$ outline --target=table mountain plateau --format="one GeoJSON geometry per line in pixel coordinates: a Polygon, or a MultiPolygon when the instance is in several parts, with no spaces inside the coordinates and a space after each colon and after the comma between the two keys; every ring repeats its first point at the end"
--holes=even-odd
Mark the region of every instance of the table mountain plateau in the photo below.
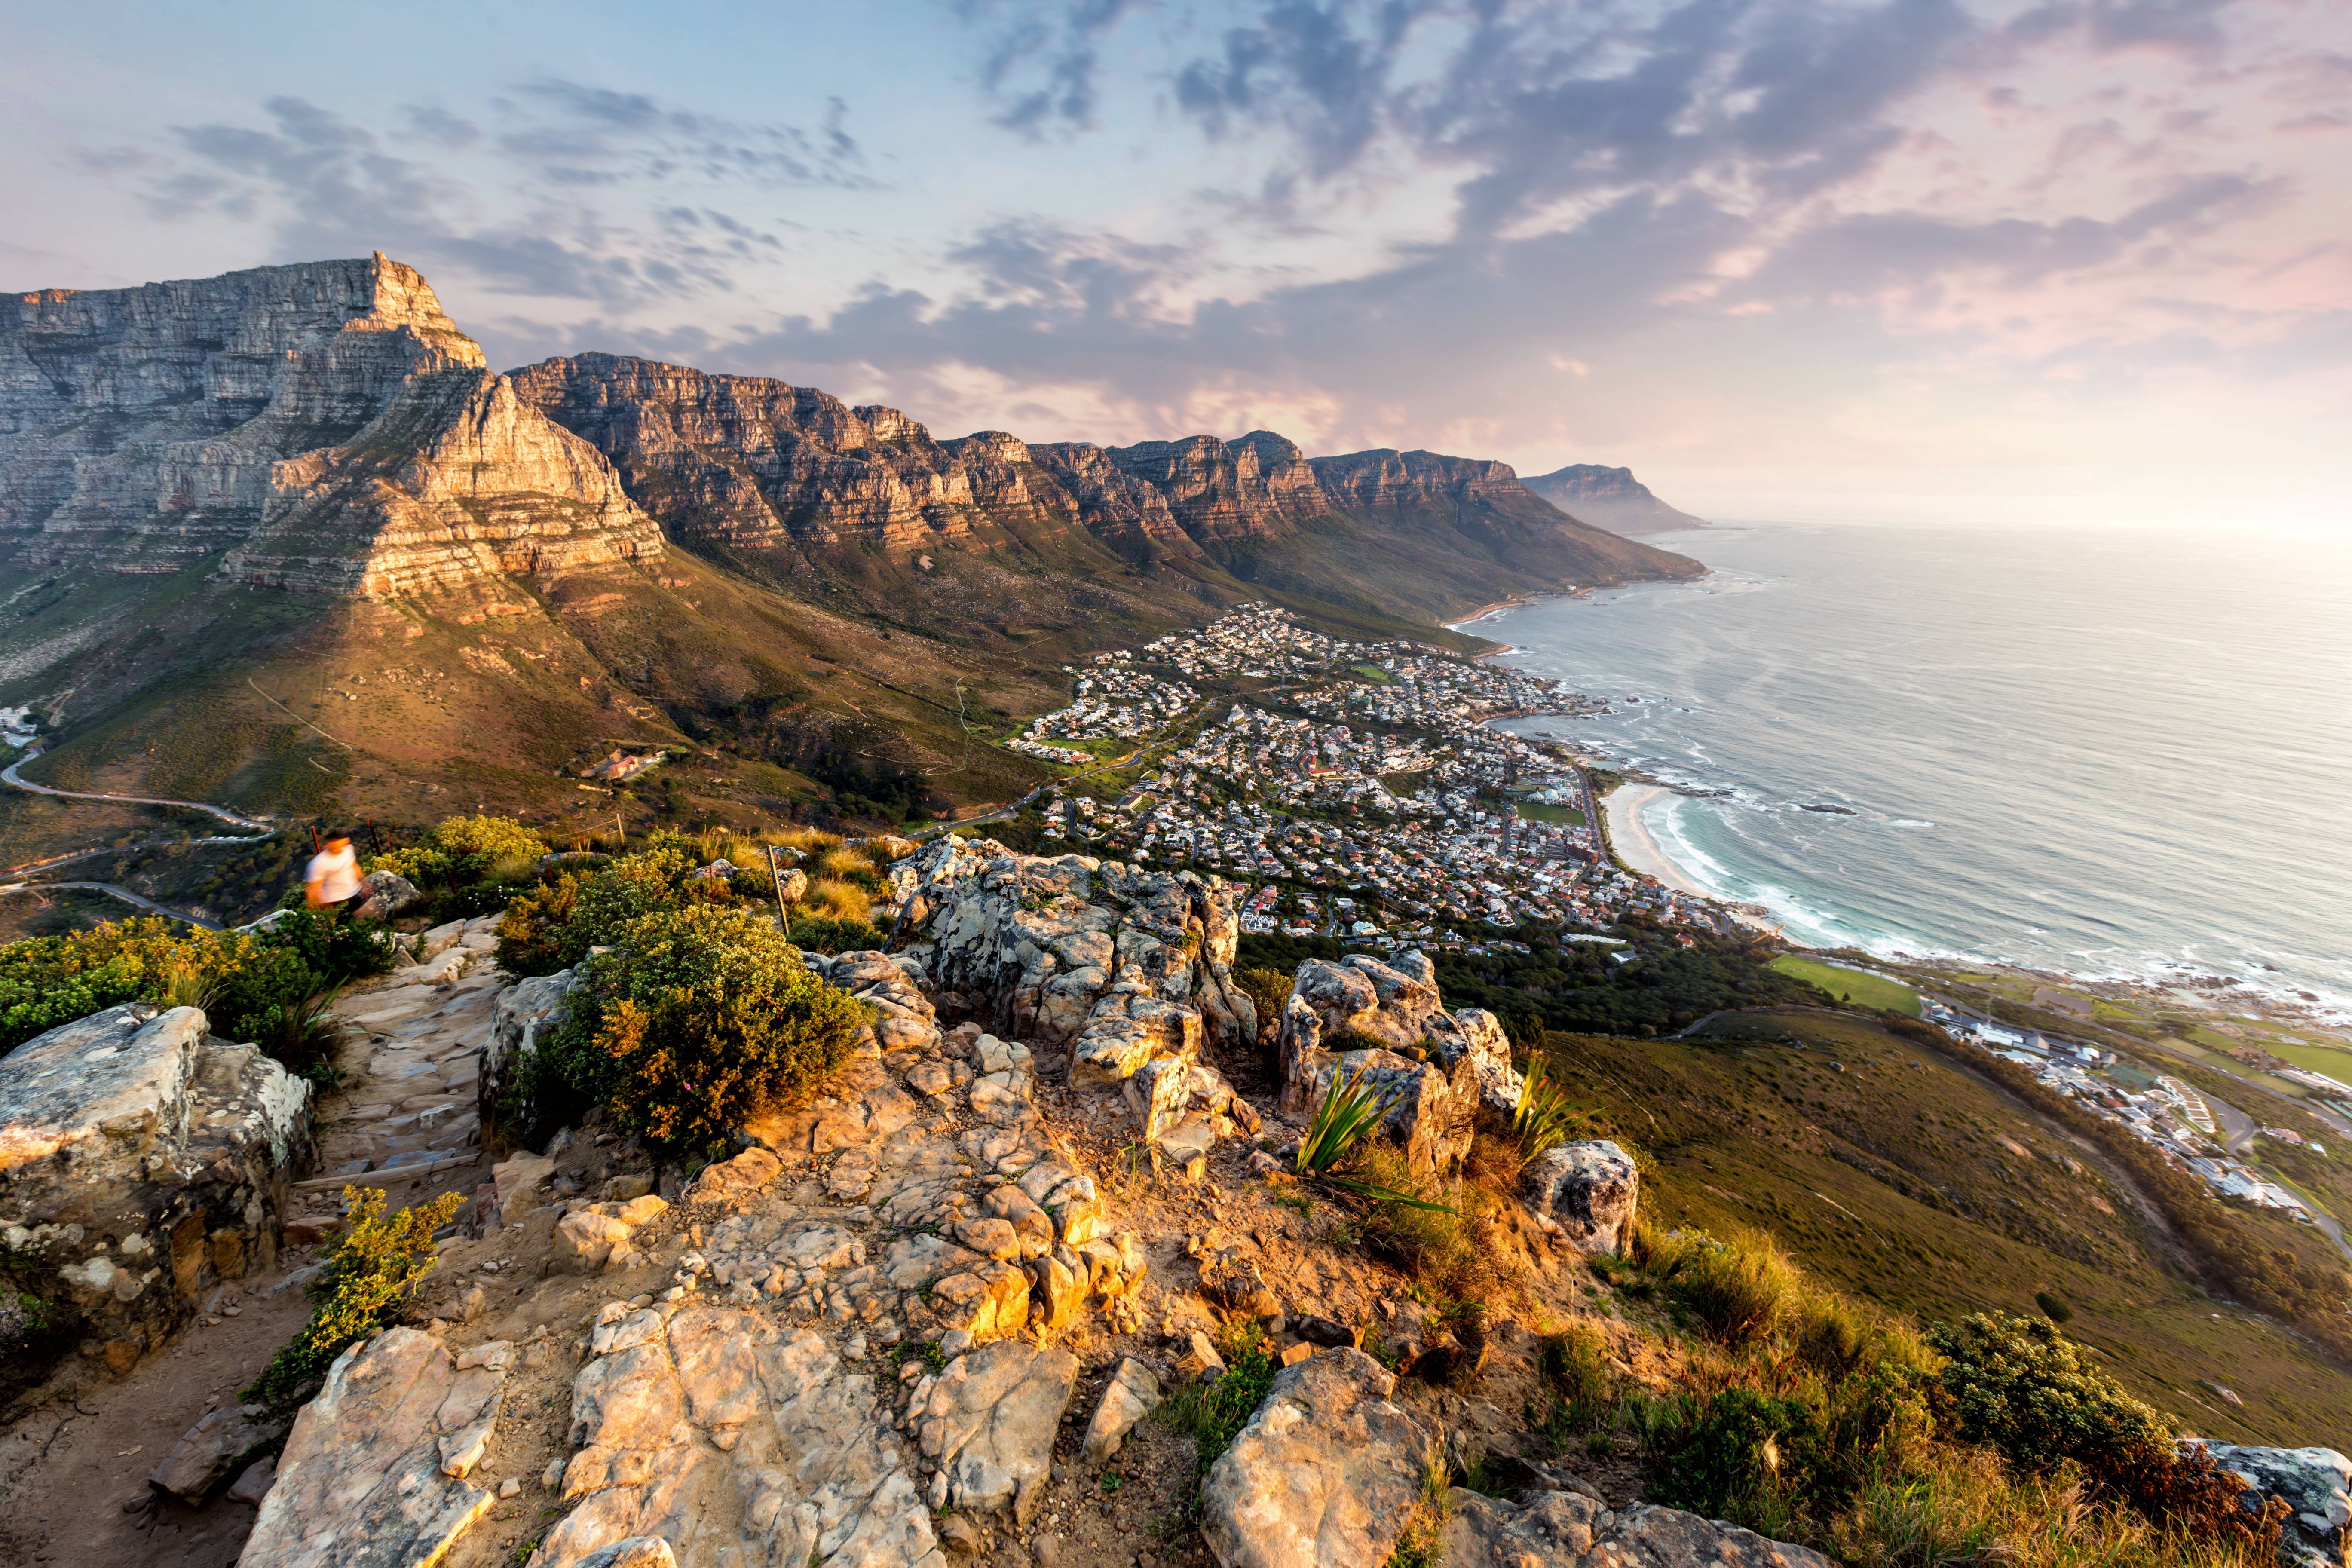
{"type": "Polygon", "coordinates": [[[1111,447],[1029,443],[998,431],[941,440],[896,409],[850,406],[818,390],[593,353],[497,374],[416,271],[380,254],[123,289],[0,295],[0,703],[33,705],[52,742],[30,774],[61,784],[292,809],[415,813],[419,791],[540,810],[572,788],[558,771],[614,745],[671,744],[748,758],[769,797],[825,800],[846,775],[913,769],[950,798],[1003,798],[1040,776],[1037,763],[965,739],[1063,700],[1062,663],[1268,597],[1339,632],[1452,639],[1429,623],[1512,591],[1697,574],[1698,564],[1587,525],[1550,506],[1499,463],[1386,450],[1314,459],[1273,432],[1111,447]]]}
{"type": "Polygon", "coordinates": [[[1528,489],[1549,502],[1620,533],[1640,533],[1704,527],[1704,521],[1666,504],[1635,479],[1628,468],[1577,463],[1524,481],[1528,489]]]}

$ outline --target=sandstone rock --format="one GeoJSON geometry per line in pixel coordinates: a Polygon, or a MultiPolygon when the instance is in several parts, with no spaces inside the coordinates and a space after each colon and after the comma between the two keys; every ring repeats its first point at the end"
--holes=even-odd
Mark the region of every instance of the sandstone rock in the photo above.
{"type": "Polygon", "coordinates": [[[480,1123],[485,1127],[499,1127],[507,1099],[511,1097],[524,1066],[536,1053],[539,1045],[566,1020],[576,974],[571,969],[552,974],[526,978],[502,992],[495,1007],[489,1037],[479,1059],[477,1095],[480,1123]]]}
{"type": "Polygon", "coordinates": [[[906,1125],[917,1113],[918,1102],[882,1065],[869,1059],[854,1059],[838,1070],[827,1087],[830,1093],[812,1106],[754,1117],[743,1129],[745,1136],[790,1163],[841,1150],[879,1142],[906,1125]]]}
{"type": "Polygon", "coordinates": [[[755,1146],[746,1149],[730,1160],[707,1165],[686,1194],[685,1202],[695,1206],[738,1210],[757,1197],[782,1171],[782,1162],[767,1149],[755,1146]]]}
{"type": "Polygon", "coordinates": [[[642,1538],[658,1538],[684,1563],[742,1562],[801,1568],[820,1559],[876,1568],[940,1568],[941,1558],[929,1517],[867,1373],[853,1372],[820,1332],[784,1328],[753,1312],[696,1307],[664,1316],[614,1303],[605,1309],[591,1346],[596,1353],[574,1377],[572,1438],[580,1447],[564,1472],[562,1498],[577,1505],[549,1531],[534,1562],[541,1568],[576,1568],[642,1538]]]}
{"type": "Polygon", "coordinates": [[[1617,1252],[1634,1217],[1639,1194],[1638,1172],[1633,1159],[1614,1142],[1594,1140],[1555,1146],[1532,1160],[1522,1173],[1518,1189],[1519,1200],[1540,1229],[1570,1244],[1586,1256],[1617,1252]]]}
{"type": "Polygon", "coordinates": [[[1048,1476],[1054,1445],[1078,1374],[1077,1359],[1066,1351],[1005,1340],[955,1360],[935,1381],[917,1421],[923,1452],[940,1467],[933,1501],[968,1510],[1008,1512],[1024,1531],[1033,1517],[1040,1487],[1048,1476]]]}
{"type": "Polygon", "coordinates": [[[1643,1504],[1614,1513],[1593,1498],[1559,1490],[1530,1490],[1507,1502],[1456,1488],[1448,1493],[1450,1510],[1442,1536],[1443,1558],[1448,1568],[1833,1568],[1829,1560],[1803,1546],[1770,1541],[1739,1527],[1715,1523],[1680,1510],[1643,1504]]]}
{"type": "Polygon", "coordinates": [[[364,879],[368,895],[374,900],[382,915],[386,918],[395,917],[422,901],[423,895],[410,881],[386,869],[368,873],[364,879]]]}
{"type": "Polygon", "coordinates": [[[677,1560],[666,1540],[657,1536],[635,1536],[604,1546],[579,1562],[577,1568],[677,1568],[677,1560]]]}
{"type": "Polygon", "coordinates": [[[557,1255],[566,1259],[576,1273],[591,1273],[602,1268],[617,1256],[629,1252],[635,1231],[667,1212],[669,1206],[661,1197],[648,1194],[625,1203],[599,1202],[571,1212],[557,1223],[554,1240],[557,1255]]]}
{"type": "Polygon", "coordinates": [[[1391,1402],[1395,1380],[1370,1357],[1354,1349],[1318,1353],[1277,1373],[1264,1401],[1229,1448],[1212,1467],[1202,1486],[1202,1535],[1223,1568],[1381,1568],[1399,1540],[1441,1449],[1434,1425],[1391,1402]]]}
{"type": "Polygon", "coordinates": [[[503,1225],[518,1224],[526,1215],[544,1202],[555,1174],[556,1163],[552,1158],[530,1154],[526,1152],[493,1164],[491,1173],[495,1193],[495,1206],[503,1225]]]}
{"type": "Polygon", "coordinates": [[[964,1271],[943,1278],[932,1284],[929,1305],[942,1330],[969,1331],[976,1342],[1013,1333],[1026,1326],[1029,1314],[1029,1276],[1024,1270],[1003,1262],[982,1262],[964,1271]]]}
{"type": "Polygon", "coordinates": [[[2256,1500],[2275,1497],[2284,1500],[2290,1510],[2281,1544],[2281,1560],[2302,1568],[2341,1568],[2352,1545],[2352,1460],[2340,1451],[2326,1447],[2290,1448],[2246,1447],[2185,1438],[2181,1448],[2203,1447],[2220,1468],[2238,1476],[2256,1500]]]}
{"type": "Polygon", "coordinates": [[[210,1037],[204,1012],[127,1004],[52,1029],[0,1059],[0,1283],[48,1303],[55,1331],[104,1344],[109,1364],[127,1367],[187,1321],[213,1285],[273,1266],[289,1174],[310,1158],[309,1086],[254,1048],[210,1037]]]}
{"type": "Polygon", "coordinates": [[[222,1407],[207,1414],[175,1444],[149,1477],[151,1486],[191,1506],[198,1506],[248,1465],[254,1455],[286,1435],[286,1424],[271,1418],[267,1405],[252,1405],[222,1407]]]}
{"type": "Polygon", "coordinates": [[[1106,1385],[1083,1438],[1082,1452],[1090,1462],[1100,1464],[1118,1451],[1128,1432],[1160,1402],[1161,1393],[1157,1380],[1147,1366],[1131,1357],[1123,1357],[1106,1385]]]}
{"type": "Polygon", "coordinates": [[[1301,963],[1282,1016],[1277,1041],[1284,1110],[1292,1115],[1308,1115],[1336,1080],[1360,1077],[1389,1101],[1381,1135],[1401,1147],[1415,1168],[1433,1173],[1458,1160],[1469,1146],[1481,1101],[1504,1099],[1515,1109],[1519,1087],[1508,1065],[1507,1047],[1491,1016],[1473,1008],[1457,1016],[1443,1011],[1431,962],[1419,952],[1407,952],[1392,967],[1360,953],[1335,963],[1311,959],[1301,963]],[[1433,1058],[1423,1062],[1398,1053],[1410,1048],[1433,1058]]]}
{"type": "Polygon", "coordinates": [[[259,1506],[275,1483],[277,1461],[275,1456],[260,1459],[246,1467],[224,1495],[232,1501],[259,1506]]]}
{"type": "Polygon", "coordinates": [[[423,1563],[436,1561],[494,1501],[491,1492],[469,1485],[450,1468],[470,1469],[495,1423],[503,1396],[504,1372],[483,1365],[460,1370],[437,1339],[412,1330],[395,1327],[339,1356],[318,1396],[299,1414],[240,1561],[241,1568],[339,1568],[352,1563],[423,1563]]]}

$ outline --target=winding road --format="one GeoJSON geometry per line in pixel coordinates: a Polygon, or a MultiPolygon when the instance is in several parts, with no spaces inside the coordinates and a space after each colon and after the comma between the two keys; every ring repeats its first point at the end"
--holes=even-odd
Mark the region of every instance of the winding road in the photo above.
{"type": "MultiPolygon", "coordinates": [[[[280,830],[272,824],[207,803],[164,798],[66,790],[22,780],[18,769],[42,753],[35,751],[0,771],[0,781],[26,792],[53,797],[189,809],[203,813],[233,826],[257,830],[248,834],[208,836],[192,840],[155,840],[151,843],[235,844],[257,842],[273,837],[280,830]]],[[[0,894],[71,889],[100,891],[153,913],[184,921],[205,930],[220,930],[215,922],[162,905],[132,890],[111,883],[80,880],[36,883],[21,881],[0,885],[0,894]]],[[[150,847],[144,843],[121,848],[103,847],[75,852],[16,868],[17,872],[43,869],[77,860],[150,847]]]]}

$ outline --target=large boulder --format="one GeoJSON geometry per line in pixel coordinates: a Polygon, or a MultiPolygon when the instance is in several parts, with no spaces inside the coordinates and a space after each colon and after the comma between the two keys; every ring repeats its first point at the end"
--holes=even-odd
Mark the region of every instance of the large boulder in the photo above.
{"type": "Polygon", "coordinates": [[[0,1060],[0,1286],[40,1301],[51,1330],[121,1373],[192,1317],[214,1285],[273,1267],[289,1177],[311,1157],[310,1086],[254,1047],[212,1037],[201,1009],[122,1005],[47,1032],[0,1060]]]}
{"type": "Polygon", "coordinates": [[[1639,1173],[1632,1157],[1613,1141],[1590,1141],[1558,1145],[1535,1157],[1521,1173],[1518,1198],[1541,1232],[1569,1244],[1586,1256],[1619,1252],[1634,1217],[1639,1197],[1639,1173]]]}
{"type": "Polygon", "coordinates": [[[367,874],[364,882],[368,896],[376,903],[378,914],[385,919],[394,917],[423,902],[423,894],[413,883],[393,871],[377,870],[367,874]]]}
{"type": "Polygon", "coordinates": [[[1069,1049],[1099,1019],[1117,1026],[1094,1030],[1093,1058],[1107,1065],[1097,1080],[1121,1080],[1145,1061],[1184,1048],[1187,1029],[1171,1022],[1171,1012],[1196,1018],[1188,1037],[1242,1047],[1255,1038],[1255,1007],[1230,977],[1238,935],[1239,886],[1186,872],[1163,875],[1076,854],[1048,858],[1016,854],[992,840],[968,841],[949,836],[890,868],[902,929],[915,935],[902,956],[922,966],[936,993],[961,995],[996,1033],[1069,1049]],[[1146,1047],[1121,1054],[1111,1037],[1146,1047]]]}
{"type": "Polygon", "coordinates": [[[2352,1460],[2337,1449],[2321,1447],[2289,1448],[2246,1447],[2188,1438],[2182,1447],[2202,1447],[2221,1468],[2232,1473],[2246,1485],[2255,1509],[2265,1498],[2282,1498],[2290,1509],[2279,1552],[2283,1561],[2298,1568],[2340,1568],[2352,1555],[2352,1460]]]}
{"type": "Polygon", "coordinates": [[[299,1413],[240,1560],[240,1568],[342,1568],[342,1564],[436,1563],[491,1505],[495,1495],[467,1479],[484,1456],[495,1432],[515,1347],[502,1341],[478,1346],[454,1356],[436,1337],[397,1326],[341,1353],[319,1394],[299,1413]]]}
{"type": "Polygon", "coordinates": [[[1448,1493],[1449,1513],[1441,1538],[1444,1568],[1833,1568],[1829,1559],[1806,1547],[1769,1540],[1747,1530],[1673,1509],[1640,1504],[1618,1512],[1588,1496],[1561,1490],[1532,1490],[1506,1501],[1456,1488],[1448,1493]]]}
{"type": "Polygon", "coordinates": [[[663,1540],[678,1563],[856,1563],[861,1568],[945,1568],[930,1519],[870,1374],[851,1366],[820,1331],[786,1327],[751,1311],[691,1306],[670,1316],[614,1302],[604,1308],[591,1335],[591,1358],[573,1378],[571,1440],[576,1448],[562,1472],[560,1501],[574,1507],[549,1531],[531,1563],[537,1568],[660,1563],[646,1541],[663,1540]]]}
{"type": "Polygon", "coordinates": [[[1343,1348],[1318,1352],[1278,1373],[1249,1422],[1208,1472],[1202,1488],[1202,1534],[1222,1568],[1381,1568],[1405,1531],[1442,1448],[1436,1424],[1393,1403],[1394,1376],[1360,1351],[1343,1348]]]}
{"type": "Polygon", "coordinates": [[[499,996],[479,1064],[477,1091],[480,1124],[488,1129],[512,1117],[520,1108],[512,1103],[529,1063],[543,1042],[568,1019],[576,972],[567,969],[550,975],[529,977],[506,989],[499,996]]]}
{"type": "Polygon", "coordinates": [[[1311,959],[1301,963],[1281,1018],[1277,1040],[1285,1112],[1306,1116],[1318,1105],[1335,1079],[1360,1078],[1388,1099],[1381,1136],[1402,1148],[1416,1169],[1438,1172],[1468,1151],[1481,1106],[1507,1117],[1516,1109],[1522,1086],[1499,1025],[1491,1014],[1475,1008],[1450,1015],[1442,1007],[1432,963],[1419,952],[1408,952],[1389,965],[1360,953],[1335,963],[1311,959]]]}
{"type": "Polygon", "coordinates": [[[932,1506],[1007,1513],[1024,1530],[1029,1525],[1050,1468],[1061,1422],[1074,1392],[1079,1363],[1070,1352],[1005,1339],[960,1357],[919,1388],[910,1405],[910,1417],[924,1454],[937,1465],[930,1499],[932,1506]]]}

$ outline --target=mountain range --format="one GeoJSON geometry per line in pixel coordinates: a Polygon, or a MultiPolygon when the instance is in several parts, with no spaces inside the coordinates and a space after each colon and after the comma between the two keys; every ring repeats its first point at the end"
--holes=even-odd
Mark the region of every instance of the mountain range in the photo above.
{"type": "Polygon", "coordinates": [[[1655,532],[1705,527],[1704,521],[1663,502],[1626,468],[1577,463],[1523,481],[1526,488],[1565,511],[1571,510],[1581,518],[1619,533],[1655,532]]]}
{"type": "Polygon", "coordinates": [[[593,353],[495,374],[416,271],[380,254],[131,288],[0,295],[0,705],[30,704],[53,741],[28,777],[275,809],[414,814],[419,792],[543,816],[574,786],[560,774],[612,746],[678,745],[704,760],[710,791],[768,810],[920,793],[946,800],[1003,799],[1040,775],[1028,759],[973,743],[1065,699],[1065,662],[1263,598],[1336,631],[1476,644],[1431,624],[1515,592],[1697,575],[1702,566],[1570,516],[1496,461],[1386,449],[1314,458],[1273,431],[1111,447],[1025,441],[999,431],[940,440],[903,413],[781,383],[593,353]]]}

